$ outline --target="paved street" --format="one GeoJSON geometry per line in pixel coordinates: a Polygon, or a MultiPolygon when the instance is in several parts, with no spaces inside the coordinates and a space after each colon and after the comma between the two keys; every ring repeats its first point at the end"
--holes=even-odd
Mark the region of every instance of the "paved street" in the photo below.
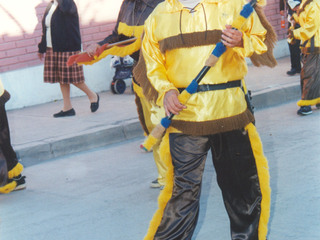
{"type": "MultiPolygon", "coordinates": [[[[0,196],[0,240],[142,240],[152,216],[156,209],[159,190],[149,188],[149,183],[156,178],[156,170],[151,153],[141,153],[138,147],[143,138],[136,139],[59,158],[28,166],[25,170],[28,186],[26,190],[0,196]]],[[[297,106],[295,101],[286,104],[256,111],[256,124],[263,142],[265,153],[269,161],[271,179],[272,199],[269,240],[320,240],[320,110],[315,110],[311,116],[301,117],[296,115],[297,106]]],[[[199,221],[193,240],[225,240],[230,239],[228,221],[221,198],[221,194],[215,181],[215,174],[209,157],[205,171],[199,221]]]]}

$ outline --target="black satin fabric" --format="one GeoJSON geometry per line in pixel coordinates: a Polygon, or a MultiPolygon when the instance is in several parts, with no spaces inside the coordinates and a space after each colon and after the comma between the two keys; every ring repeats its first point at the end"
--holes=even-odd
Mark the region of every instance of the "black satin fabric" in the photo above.
{"type": "Polygon", "coordinates": [[[8,174],[6,161],[1,149],[0,150],[0,187],[5,185],[7,182],[7,176],[8,174]]]}
{"type": "Polygon", "coordinates": [[[167,204],[160,224],[155,235],[154,239],[159,240],[187,240],[191,239],[198,220],[202,178],[207,152],[211,149],[213,158],[213,162],[217,175],[218,184],[221,189],[225,206],[230,220],[231,240],[258,240],[258,230],[261,208],[261,194],[257,170],[248,135],[244,132],[239,130],[229,132],[206,136],[193,136],[177,133],[170,134],[170,148],[174,170],[174,184],[172,197],[167,204]]]}
{"type": "Polygon", "coordinates": [[[99,43],[101,45],[108,43],[112,43],[120,41],[127,39],[132,36],[126,36],[118,32],[118,28],[120,23],[124,23],[128,26],[143,26],[145,21],[159,3],[163,2],[165,0],[124,0],[121,6],[116,25],[112,33],[99,43]]]}
{"type": "Polygon", "coordinates": [[[16,165],[18,162],[17,156],[11,144],[10,133],[7,116],[5,108],[5,105],[0,104],[0,148],[3,155],[6,161],[6,163],[8,171],[12,170],[16,165]]]}

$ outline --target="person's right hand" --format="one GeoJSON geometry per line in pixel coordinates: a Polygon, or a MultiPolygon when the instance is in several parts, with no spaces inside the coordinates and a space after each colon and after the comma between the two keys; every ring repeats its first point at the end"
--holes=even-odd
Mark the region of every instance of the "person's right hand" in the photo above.
{"type": "Polygon", "coordinates": [[[94,44],[89,45],[85,51],[86,51],[88,55],[92,57],[93,56],[94,56],[97,50],[100,46],[100,45],[96,43],[92,43],[94,44]]]}
{"type": "Polygon", "coordinates": [[[176,115],[180,114],[178,113],[187,107],[179,102],[178,96],[179,94],[177,90],[170,90],[165,94],[164,98],[163,103],[165,111],[167,116],[170,116],[171,113],[176,115]]]}
{"type": "Polygon", "coordinates": [[[281,10],[280,13],[281,16],[284,16],[284,10],[281,10]]]}
{"type": "Polygon", "coordinates": [[[37,54],[39,59],[42,61],[44,57],[44,55],[45,54],[41,53],[38,52],[37,54]]]}

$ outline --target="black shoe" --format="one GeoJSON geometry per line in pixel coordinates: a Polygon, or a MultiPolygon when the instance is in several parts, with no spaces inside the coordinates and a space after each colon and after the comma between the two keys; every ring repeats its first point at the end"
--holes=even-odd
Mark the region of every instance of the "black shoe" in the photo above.
{"type": "Polygon", "coordinates": [[[18,176],[11,179],[9,180],[16,181],[17,184],[13,191],[21,190],[26,188],[26,184],[25,179],[26,177],[21,175],[22,174],[18,175],[18,176]]]}
{"type": "Polygon", "coordinates": [[[0,188],[0,193],[5,193],[5,194],[9,193],[13,191],[21,190],[26,188],[25,176],[22,176],[20,173],[18,176],[11,178],[7,180],[7,184],[1,187],[0,188]]]}
{"type": "Polygon", "coordinates": [[[90,103],[92,104],[90,106],[91,112],[96,112],[98,110],[99,106],[99,99],[100,101],[99,96],[96,92],[97,98],[97,102],[90,103]]]}
{"type": "Polygon", "coordinates": [[[157,179],[153,181],[152,181],[150,185],[151,188],[160,188],[161,186],[159,182],[158,183],[158,179],[157,179]]]}
{"type": "Polygon", "coordinates": [[[153,181],[152,181],[150,185],[151,188],[160,188],[160,190],[163,190],[164,186],[165,185],[161,185],[158,181],[158,179],[157,179],[153,181]]]}
{"type": "Polygon", "coordinates": [[[293,68],[289,71],[287,71],[287,74],[291,76],[295,75],[296,73],[300,73],[301,71],[302,70],[297,70],[294,68],[293,68]]]}
{"type": "Polygon", "coordinates": [[[67,111],[61,111],[53,115],[54,118],[65,117],[70,116],[74,116],[76,114],[74,109],[73,108],[67,111]]]}
{"type": "Polygon", "coordinates": [[[297,112],[297,114],[302,116],[312,114],[312,111],[311,106],[302,106],[297,112]]]}

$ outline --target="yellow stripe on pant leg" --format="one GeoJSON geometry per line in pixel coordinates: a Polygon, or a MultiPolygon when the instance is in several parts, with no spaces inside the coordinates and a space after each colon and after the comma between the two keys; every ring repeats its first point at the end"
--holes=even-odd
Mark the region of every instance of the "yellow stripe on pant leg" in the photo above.
{"type": "Polygon", "coordinates": [[[167,129],[166,133],[163,138],[160,147],[160,152],[161,158],[164,162],[167,168],[167,170],[164,189],[160,192],[160,194],[158,198],[158,208],[151,221],[149,227],[148,231],[144,239],[145,240],[153,240],[156,232],[161,222],[164,210],[166,206],[172,195],[173,185],[173,168],[172,161],[170,153],[169,140],[169,129],[167,129]]]}
{"type": "Polygon", "coordinates": [[[159,184],[164,186],[165,184],[165,177],[167,172],[166,170],[167,168],[164,162],[162,161],[160,153],[160,141],[153,146],[153,155],[154,159],[158,172],[158,177],[157,177],[159,184]]]}
{"type": "Polygon", "coordinates": [[[13,169],[11,169],[8,173],[8,178],[10,179],[16,177],[21,174],[23,170],[23,166],[22,164],[18,162],[13,169]]]}
{"type": "Polygon", "coordinates": [[[7,184],[2,187],[0,187],[0,193],[2,193],[6,194],[11,192],[16,188],[17,184],[17,182],[15,181],[13,181],[7,184]]]}
{"type": "Polygon", "coordinates": [[[251,123],[245,127],[248,132],[248,135],[251,143],[251,147],[254,155],[258,174],[259,182],[262,196],[261,207],[261,211],[259,223],[258,236],[258,240],[266,240],[268,229],[268,224],[270,213],[271,195],[270,180],[268,163],[266,157],[264,156],[262,144],[259,136],[255,126],[251,123]]]}
{"type": "Polygon", "coordinates": [[[297,103],[298,106],[308,106],[315,105],[320,103],[320,98],[315,98],[317,99],[307,100],[299,100],[297,103]]]}

